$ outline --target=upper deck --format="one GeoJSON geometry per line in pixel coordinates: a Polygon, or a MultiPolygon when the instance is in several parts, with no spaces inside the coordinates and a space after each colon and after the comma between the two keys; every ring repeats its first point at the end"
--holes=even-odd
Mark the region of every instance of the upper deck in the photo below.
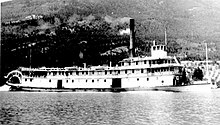
{"type": "Polygon", "coordinates": [[[141,67],[146,68],[165,67],[174,66],[183,66],[179,63],[181,62],[175,57],[169,56],[168,57],[166,49],[167,51],[167,49],[165,45],[155,45],[155,41],[152,43],[154,43],[152,47],[151,45],[151,56],[141,57],[135,57],[123,59],[123,60],[119,62],[120,66],[123,67],[130,68],[128,67],[139,68],[141,67]]]}
{"type": "Polygon", "coordinates": [[[146,69],[160,69],[172,67],[182,67],[182,66],[178,60],[174,57],[170,56],[167,56],[166,47],[165,45],[155,45],[155,41],[152,47],[151,45],[151,56],[141,57],[132,57],[124,59],[117,64],[119,65],[112,67],[108,66],[104,66],[80,67],[75,66],[71,67],[57,68],[48,68],[44,67],[40,68],[21,68],[22,71],[43,71],[62,72],[66,72],[70,71],[77,72],[84,72],[91,71],[89,72],[104,71],[111,71],[116,70],[121,71],[119,70],[146,69]]]}

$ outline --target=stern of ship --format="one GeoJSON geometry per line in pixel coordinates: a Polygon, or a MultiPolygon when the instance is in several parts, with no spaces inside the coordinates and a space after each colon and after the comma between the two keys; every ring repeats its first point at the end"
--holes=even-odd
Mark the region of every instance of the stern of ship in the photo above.
{"type": "Polygon", "coordinates": [[[22,73],[18,70],[14,70],[10,72],[9,72],[7,76],[5,77],[6,81],[6,85],[10,86],[10,90],[13,91],[19,90],[20,88],[20,86],[22,82],[21,83],[22,79],[22,73]]]}

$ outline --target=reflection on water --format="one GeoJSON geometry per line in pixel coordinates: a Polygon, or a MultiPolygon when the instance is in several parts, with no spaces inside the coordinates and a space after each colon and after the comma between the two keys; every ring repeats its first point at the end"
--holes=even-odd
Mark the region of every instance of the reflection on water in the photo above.
{"type": "Polygon", "coordinates": [[[133,124],[174,124],[172,125],[181,124],[216,124],[220,123],[220,90],[215,90],[208,93],[190,93],[154,92],[108,93],[36,93],[14,92],[0,92],[0,124],[110,124],[114,125],[133,124]]]}

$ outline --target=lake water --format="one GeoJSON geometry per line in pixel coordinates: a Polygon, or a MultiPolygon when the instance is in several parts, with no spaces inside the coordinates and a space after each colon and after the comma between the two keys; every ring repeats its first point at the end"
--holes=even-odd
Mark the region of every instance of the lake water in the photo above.
{"type": "Polygon", "coordinates": [[[220,89],[205,93],[199,92],[196,93],[188,92],[179,93],[153,91],[143,92],[108,93],[53,93],[16,92],[0,92],[0,124],[51,124],[77,124],[77,125],[91,124],[126,125],[124,124],[135,125],[144,125],[148,124],[165,125],[171,124],[174,125],[178,124],[189,125],[193,124],[196,125],[218,125],[220,122],[220,89]]]}

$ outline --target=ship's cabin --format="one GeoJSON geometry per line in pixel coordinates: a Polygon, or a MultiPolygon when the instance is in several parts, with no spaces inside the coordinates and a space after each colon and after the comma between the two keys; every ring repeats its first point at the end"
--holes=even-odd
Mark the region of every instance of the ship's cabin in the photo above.
{"type": "Polygon", "coordinates": [[[167,52],[166,49],[167,51],[166,45],[156,45],[156,43],[157,42],[153,41],[153,45],[151,47],[151,57],[158,58],[168,57],[167,56],[167,52]]]}
{"type": "Polygon", "coordinates": [[[161,64],[164,64],[166,65],[173,64],[171,65],[175,64],[180,65],[180,62],[174,57],[168,56],[167,53],[167,49],[165,45],[155,45],[155,41],[153,41],[153,45],[151,47],[151,56],[147,57],[149,56],[143,57],[137,57],[127,58],[119,62],[119,65],[122,66],[133,66],[148,65],[149,67],[153,66],[157,66],[161,64]]]}
{"type": "Polygon", "coordinates": [[[165,45],[155,45],[151,47],[151,57],[159,58],[162,57],[166,57],[167,55],[167,50],[166,52],[167,49],[165,45]]]}

